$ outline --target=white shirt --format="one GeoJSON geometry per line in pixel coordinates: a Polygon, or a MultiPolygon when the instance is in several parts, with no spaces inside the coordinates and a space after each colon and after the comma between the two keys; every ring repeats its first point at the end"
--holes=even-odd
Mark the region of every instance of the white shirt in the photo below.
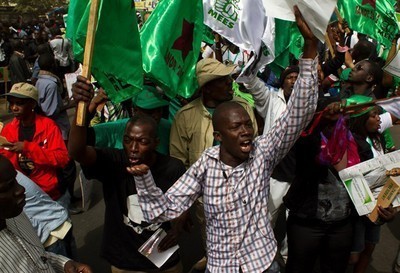
{"type": "Polygon", "coordinates": [[[279,90],[266,85],[256,76],[248,82],[244,84],[249,93],[253,95],[254,100],[256,109],[260,116],[264,118],[264,129],[263,134],[269,131],[269,130],[277,119],[283,112],[286,108],[287,104],[284,96],[283,89],[279,88],[279,90]]]}

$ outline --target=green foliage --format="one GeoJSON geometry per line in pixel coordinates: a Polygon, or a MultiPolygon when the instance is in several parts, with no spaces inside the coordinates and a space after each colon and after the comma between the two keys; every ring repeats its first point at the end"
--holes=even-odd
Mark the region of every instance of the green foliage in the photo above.
{"type": "Polygon", "coordinates": [[[65,5],[70,1],[64,0],[10,0],[0,0],[0,5],[11,5],[15,4],[15,11],[19,13],[33,13],[42,14],[51,10],[52,8],[61,6],[65,5]]]}

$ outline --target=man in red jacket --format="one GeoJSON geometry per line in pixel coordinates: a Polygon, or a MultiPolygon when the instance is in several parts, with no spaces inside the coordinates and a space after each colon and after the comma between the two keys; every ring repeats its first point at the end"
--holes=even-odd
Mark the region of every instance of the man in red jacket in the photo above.
{"type": "Polygon", "coordinates": [[[0,134],[7,139],[9,143],[0,146],[0,153],[8,158],[19,172],[20,171],[27,176],[43,189],[54,200],[58,200],[65,192],[66,188],[60,187],[58,176],[58,172],[65,167],[69,160],[68,152],[62,137],[60,130],[54,121],[35,112],[38,99],[38,90],[33,86],[26,83],[14,84],[10,92],[6,94],[10,110],[14,115],[14,119],[4,127],[0,134]]]}

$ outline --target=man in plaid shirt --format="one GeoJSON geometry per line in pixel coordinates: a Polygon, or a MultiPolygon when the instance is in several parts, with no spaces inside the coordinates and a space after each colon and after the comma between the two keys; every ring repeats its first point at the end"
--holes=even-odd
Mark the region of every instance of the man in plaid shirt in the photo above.
{"type": "Polygon", "coordinates": [[[226,102],[217,107],[213,116],[214,138],[222,144],[209,148],[165,194],[155,185],[151,173],[145,165],[128,166],[128,171],[134,175],[140,204],[146,221],[161,222],[175,218],[188,209],[199,196],[203,196],[207,227],[207,271],[219,273],[238,272],[248,273],[263,272],[280,272],[273,261],[278,247],[268,219],[267,208],[270,176],[273,169],[292,146],[313,115],[316,107],[318,97],[317,56],[317,41],[302,17],[299,11],[295,6],[296,21],[305,41],[304,53],[300,61],[300,72],[287,108],[268,133],[253,139],[254,130],[249,115],[242,106],[234,102],[226,102]]]}

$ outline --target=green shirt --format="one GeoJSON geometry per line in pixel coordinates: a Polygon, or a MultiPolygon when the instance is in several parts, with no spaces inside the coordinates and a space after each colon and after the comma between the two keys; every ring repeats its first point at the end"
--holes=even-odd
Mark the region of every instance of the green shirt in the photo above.
{"type": "MultiPolygon", "coordinates": [[[[112,148],[123,149],[123,137],[127,122],[129,121],[129,118],[125,118],[110,122],[102,123],[93,126],[95,133],[95,146],[102,148],[112,148]]],[[[169,139],[171,124],[167,119],[161,119],[157,129],[157,137],[159,138],[160,142],[156,150],[162,154],[169,155],[169,139]]]]}

